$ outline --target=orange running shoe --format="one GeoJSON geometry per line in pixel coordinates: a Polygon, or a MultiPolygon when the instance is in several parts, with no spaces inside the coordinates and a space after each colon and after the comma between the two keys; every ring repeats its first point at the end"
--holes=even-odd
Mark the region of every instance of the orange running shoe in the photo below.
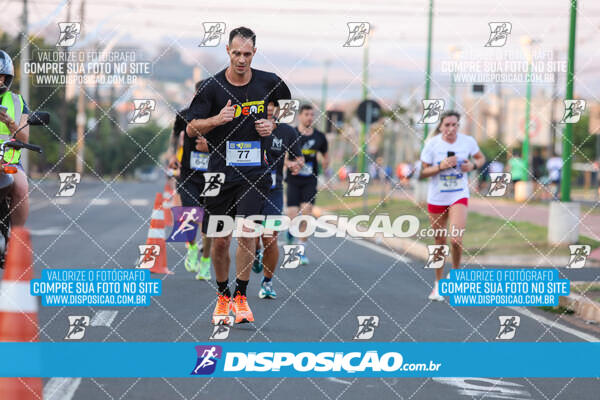
{"type": "Polygon", "coordinates": [[[222,318],[218,317],[229,316],[230,312],[233,308],[230,297],[217,293],[218,297],[217,301],[212,317],[212,321],[213,325],[217,325],[222,318]]]}
{"type": "Polygon", "coordinates": [[[233,300],[232,306],[235,317],[235,324],[241,323],[245,323],[254,322],[253,314],[248,305],[246,296],[242,294],[238,291],[235,296],[233,300]]]}

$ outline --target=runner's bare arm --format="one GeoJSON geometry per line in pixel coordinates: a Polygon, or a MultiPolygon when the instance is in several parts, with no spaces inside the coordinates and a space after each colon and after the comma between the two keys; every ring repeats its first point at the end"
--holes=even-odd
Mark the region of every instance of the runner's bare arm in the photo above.
{"type": "Polygon", "coordinates": [[[329,166],[330,162],[330,159],[328,153],[326,152],[327,153],[322,153],[322,166],[324,170],[327,170],[329,166]]]}
{"type": "Polygon", "coordinates": [[[191,138],[204,135],[217,127],[225,124],[233,120],[235,108],[231,104],[231,99],[227,103],[217,115],[204,119],[194,119],[188,123],[186,130],[187,135],[191,138]]]}
{"type": "Polygon", "coordinates": [[[468,160],[464,163],[461,165],[461,169],[463,172],[467,172],[472,171],[472,170],[481,168],[485,162],[485,157],[481,151],[478,152],[472,156],[473,160],[473,161],[468,160]]]}
{"type": "Polygon", "coordinates": [[[434,165],[423,162],[422,163],[421,171],[420,172],[419,179],[422,179],[430,177],[435,175],[441,171],[443,169],[442,164],[446,160],[443,160],[440,164],[434,165]]]}

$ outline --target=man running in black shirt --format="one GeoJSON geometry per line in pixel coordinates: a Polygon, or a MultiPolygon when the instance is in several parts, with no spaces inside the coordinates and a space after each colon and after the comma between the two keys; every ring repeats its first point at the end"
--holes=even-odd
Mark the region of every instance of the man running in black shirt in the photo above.
{"type": "MultiPolygon", "coordinates": [[[[317,178],[320,170],[317,155],[321,152],[323,169],[327,169],[329,164],[328,147],[327,139],[323,133],[313,128],[314,116],[314,111],[311,105],[305,104],[300,107],[298,120],[299,122],[297,129],[300,135],[300,143],[304,160],[304,165],[297,175],[287,174],[287,213],[289,218],[293,220],[300,212],[304,215],[311,215],[317,192],[317,178]]],[[[306,256],[306,248],[304,254],[300,256],[300,263],[304,265],[309,262],[306,256]]],[[[288,244],[293,243],[293,239],[288,230],[288,244]]],[[[301,242],[305,243],[308,237],[302,237],[301,242]]]]}
{"type": "MultiPolygon", "coordinates": [[[[203,232],[207,232],[214,216],[246,217],[260,214],[271,184],[266,155],[267,138],[274,130],[274,122],[267,119],[267,104],[282,99],[288,99],[292,96],[284,82],[275,74],[250,68],[255,51],[256,37],[253,31],[243,26],[231,31],[227,48],[231,63],[227,68],[207,79],[207,84],[201,88],[194,98],[189,108],[187,134],[191,137],[204,136],[207,140],[210,152],[208,171],[225,173],[225,181],[217,197],[206,197],[207,218],[203,218],[203,232]]],[[[228,315],[231,309],[234,313],[236,323],[253,322],[254,318],[246,300],[246,290],[255,253],[255,239],[250,237],[238,237],[238,247],[236,253],[236,284],[233,301],[228,287],[229,265],[229,248],[232,235],[213,239],[212,257],[218,288],[218,299],[213,315],[213,323],[218,323],[219,316],[228,315]]]]}

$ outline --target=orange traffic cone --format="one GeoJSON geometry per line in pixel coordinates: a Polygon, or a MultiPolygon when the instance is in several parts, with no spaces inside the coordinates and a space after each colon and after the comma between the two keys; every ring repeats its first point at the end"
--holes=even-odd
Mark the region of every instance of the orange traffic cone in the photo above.
{"type": "MultiPolygon", "coordinates": [[[[37,299],[30,295],[30,281],[33,276],[31,244],[29,233],[24,227],[12,227],[7,252],[4,275],[0,287],[0,342],[28,342],[37,341],[38,335],[38,327],[37,314],[38,306],[37,299]]],[[[25,400],[42,399],[42,378],[21,378],[13,377],[11,378],[0,378],[0,399],[10,399],[25,400]]]]}
{"type": "Polygon", "coordinates": [[[174,197],[174,191],[167,179],[163,192],[163,201],[162,205],[164,212],[164,218],[165,226],[173,226],[173,218],[172,213],[170,209],[173,205],[174,197]]]}
{"type": "Polygon", "coordinates": [[[167,260],[165,235],[164,212],[162,208],[163,198],[161,193],[157,193],[150,222],[150,227],[148,232],[147,245],[159,245],[160,247],[159,255],[155,261],[153,266],[149,271],[153,273],[171,274],[172,272],[167,269],[167,260]]]}

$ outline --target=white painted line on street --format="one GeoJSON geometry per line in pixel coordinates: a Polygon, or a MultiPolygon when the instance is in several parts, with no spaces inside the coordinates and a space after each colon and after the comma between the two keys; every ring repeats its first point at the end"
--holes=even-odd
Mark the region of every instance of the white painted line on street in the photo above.
{"type": "Polygon", "coordinates": [[[133,199],[128,203],[133,206],[148,206],[150,203],[148,199],[133,199]]]}
{"type": "Polygon", "coordinates": [[[523,385],[508,381],[485,378],[465,377],[459,378],[432,378],[433,381],[459,388],[459,394],[473,398],[496,398],[516,400],[520,400],[531,399],[531,394],[527,391],[522,389],[523,385]]]}
{"type": "Polygon", "coordinates": [[[90,205],[97,205],[102,206],[107,205],[110,203],[110,199],[102,198],[95,198],[91,200],[90,205]]]}
{"type": "MultiPolygon", "coordinates": [[[[592,335],[567,326],[538,315],[523,307],[506,307],[535,320],[543,324],[570,334],[587,341],[592,342],[600,342],[600,339],[592,335]]],[[[388,256],[392,258],[396,258],[407,263],[409,259],[403,256],[366,241],[357,241],[359,240],[353,242],[380,253],[388,256]]]]}
{"type": "Polygon", "coordinates": [[[392,258],[395,258],[406,263],[412,261],[408,257],[401,255],[366,240],[354,240],[353,243],[366,247],[372,250],[388,256],[392,258]]]}
{"type": "Polygon", "coordinates": [[[65,232],[65,228],[55,227],[49,227],[51,228],[39,229],[30,229],[30,234],[33,236],[55,236],[61,234],[72,234],[72,232],[67,230],[65,232]]]}
{"type": "Polygon", "coordinates": [[[90,326],[103,326],[110,327],[110,326],[116,317],[119,311],[109,310],[102,310],[97,312],[96,312],[90,321],[90,326]]]}
{"type": "Polygon", "coordinates": [[[81,378],[51,378],[46,384],[43,389],[43,399],[48,400],[71,400],[74,394],[81,382],[81,378]]]}
{"type": "Polygon", "coordinates": [[[339,383],[347,385],[352,385],[352,383],[344,380],[332,377],[330,377],[326,379],[332,382],[339,383]]]}
{"type": "Polygon", "coordinates": [[[67,205],[72,203],[73,202],[72,198],[67,198],[57,197],[59,198],[55,198],[51,201],[55,204],[60,205],[67,205]]]}
{"type": "Polygon", "coordinates": [[[533,319],[545,325],[558,329],[575,336],[581,339],[585,340],[589,342],[600,342],[600,339],[590,334],[586,333],[551,320],[544,317],[536,314],[524,307],[507,307],[513,310],[533,319]]]}

